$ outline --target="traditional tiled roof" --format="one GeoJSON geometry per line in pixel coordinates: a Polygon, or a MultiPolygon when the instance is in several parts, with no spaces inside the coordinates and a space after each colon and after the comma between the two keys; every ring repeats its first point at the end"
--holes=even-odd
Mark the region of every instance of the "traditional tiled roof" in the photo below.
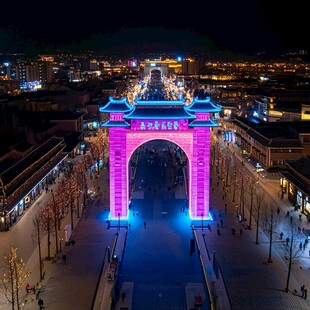
{"type": "Polygon", "coordinates": [[[283,176],[297,187],[302,191],[308,196],[310,196],[310,189],[308,185],[304,184],[305,183],[301,181],[300,178],[299,178],[289,171],[280,171],[280,174],[283,176]]]}
{"type": "Polygon", "coordinates": [[[99,111],[105,113],[115,112],[116,113],[121,113],[130,112],[133,108],[127,101],[126,97],[125,97],[121,99],[114,99],[114,98],[110,96],[109,98],[109,102],[105,105],[104,106],[99,108],[99,111]]]}
{"type": "Polygon", "coordinates": [[[286,160],[287,165],[301,174],[310,180],[310,158],[306,157],[301,157],[295,160],[286,160]]]}
{"type": "Polygon", "coordinates": [[[271,147],[291,148],[295,148],[294,147],[298,148],[302,148],[302,145],[299,139],[273,139],[269,142],[268,146],[271,147]]]}
{"type": "Polygon", "coordinates": [[[248,135],[264,146],[273,147],[302,147],[301,143],[297,136],[298,133],[306,133],[310,132],[310,121],[288,122],[282,122],[268,123],[264,122],[258,123],[254,123],[248,119],[237,117],[231,122],[235,123],[239,127],[246,131],[248,135]]]}
{"type": "Polygon", "coordinates": [[[11,167],[2,173],[0,176],[4,185],[8,184],[10,182],[21,174],[31,167],[40,159],[50,152],[50,158],[56,155],[54,154],[60,152],[64,150],[65,146],[64,142],[62,138],[52,137],[34,150],[28,155],[11,167]],[[52,152],[50,151],[55,150],[52,152]]]}
{"type": "Polygon", "coordinates": [[[141,105],[135,106],[134,105],[134,109],[129,113],[124,115],[125,120],[126,119],[194,119],[196,116],[187,112],[184,108],[184,106],[177,105],[175,106],[171,105],[171,101],[170,106],[166,105],[159,105],[157,101],[157,105],[151,106],[152,105],[139,106],[141,105]]]}
{"type": "Polygon", "coordinates": [[[100,123],[100,127],[130,127],[130,124],[128,122],[124,121],[115,121],[107,120],[107,121],[101,124],[100,123]]]}
{"type": "Polygon", "coordinates": [[[217,127],[220,125],[217,122],[211,119],[208,120],[200,121],[195,120],[190,123],[189,123],[188,127],[217,127]]]}
{"type": "Polygon", "coordinates": [[[211,102],[210,97],[208,97],[205,99],[199,99],[196,97],[195,97],[192,103],[185,107],[186,110],[190,112],[209,112],[207,113],[216,112],[220,112],[221,110],[221,108],[213,103],[211,102]]]}
{"type": "Polygon", "coordinates": [[[64,138],[64,141],[66,146],[64,151],[70,153],[68,152],[72,152],[79,144],[83,139],[83,137],[82,139],[83,133],[78,131],[71,131],[71,132],[67,134],[64,138]]]}

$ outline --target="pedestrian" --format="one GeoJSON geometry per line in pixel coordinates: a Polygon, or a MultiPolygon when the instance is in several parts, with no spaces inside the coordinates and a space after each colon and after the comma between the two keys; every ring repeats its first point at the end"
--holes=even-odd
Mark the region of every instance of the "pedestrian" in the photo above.
{"type": "Polygon", "coordinates": [[[302,285],[301,288],[301,297],[304,297],[304,292],[305,294],[304,290],[305,292],[305,285],[302,285]]]}
{"type": "Polygon", "coordinates": [[[243,232],[242,228],[240,228],[240,236],[242,236],[243,232]]]}
{"type": "Polygon", "coordinates": [[[300,250],[302,250],[302,242],[300,242],[299,247],[300,250]]]}
{"type": "Polygon", "coordinates": [[[27,283],[25,288],[27,293],[29,293],[31,288],[30,289],[30,285],[31,284],[27,283]]]}
{"type": "Polygon", "coordinates": [[[221,221],[221,228],[223,228],[223,220],[221,219],[220,223],[221,221]]]}
{"type": "Polygon", "coordinates": [[[62,257],[62,262],[65,263],[66,263],[66,254],[63,254],[62,257]]]}
{"type": "Polygon", "coordinates": [[[44,303],[42,299],[40,299],[38,300],[38,304],[40,308],[40,309],[44,309],[44,303]]]}
{"type": "Polygon", "coordinates": [[[288,238],[286,238],[286,246],[288,246],[290,239],[288,238]]]}
{"type": "Polygon", "coordinates": [[[292,225],[293,221],[293,216],[291,216],[290,218],[290,222],[292,225]]]}
{"type": "Polygon", "coordinates": [[[277,211],[278,216],[280,213],[280,208],[278,206],[277,211]]]}
{"type": "Polygon", "coordinates": [[[121,296],[122,298],[123,303],[124,302],[126,295],[125,291],[124,293],[123,291],[121,296]]]}
{"type": "Polygon", "coordinates": [[[146,227],[146,221],[144,221],[144,230],[146,227]]]}
{"type": "Polygon", "coordinates": [[[218,227],[217,231],[217,235],[220,236],[220,229],[218,227]]]}
{"type": "Polygon", "coordinates": [[[225,203],[225,215],[227,212],[227,203],[225,203]]]}
{"type": "Polygon", "coordinates": [[[304,298],[306,301],[307,297],[307,289],[304,289],[304,298]]]}
{"type": "Polygon", "coordinates": [[[283,236],[283,232],[281,232],[280,235],[280,240],[282,240],[283,236]]]}

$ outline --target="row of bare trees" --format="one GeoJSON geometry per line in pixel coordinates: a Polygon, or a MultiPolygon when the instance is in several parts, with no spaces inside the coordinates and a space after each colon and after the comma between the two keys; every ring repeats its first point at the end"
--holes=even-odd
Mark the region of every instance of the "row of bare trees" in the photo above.
{"type": "Polygon", "coordinates": [[[259,244],[259,229],[262,229],[266,234],[269,241],[268,262],[272,264],[272,252],[274,243],[282,245],[283,254],[288,262],[288,269],[287,280],[285,290],[287,293],[289,290],[289,284],[293,261],[299,257],[302,251],[300,247],[300,239],[298,227],[295,223],[286,223],[288,231],[289,237],[284,240],[279,239],[280,231],[280,218],[276,212],[278,206],[273,203],[267,202],[267,198],[263,189],[260,185],[257,178],[251,175],[247,174],[244,167],[233,166],[230,176],[226,175],[224,179],[227,187],[228,184],[227,179],[230,178],[229,184],[233,190],[232,195],[232,201],[234,202],[238,201],[243,221],[248,220],[244,218],[245,207],[246,205],[249,212],[248,229],[252,230],[252,221],[254,218],[256,225],[256,244],[259,244]]]}
{"type": "MultiPolygon", "coordinates": [[[[61,226],[61,222],[65,215],[70,212],[70,224],[72,232],[75,229],[74,216],[80,217],[81,206],[86,207],[89,181],[88,172],[92,166],[96,163],[98,176],[100,172],[100,160],[104,161],[104,156],[108,146],[106,131],[99,129],[98,136],[91,143],[89,151],[82,155],[80,160],[69,167],[64,176],[57,184],[50,194],[46,204],[36,212],[32,222],[33,226],[33,230],[31,236],[33,244],[37,246],[38,252],[40,282],[44,277],[44,268],[42,256],[42,240],[45,235],[47,238],[47,260],[51,260],[51,246],[53,237],[55,242],[55,254],[58,255],[60,251],[59,237],[61,226]]],[[[21,310],[20,295],[20,289],[31,273],[26,271],[25,264],[22,259],[17,254],[17,248],[13,246],[9,249],[9,253],[4,258],[4,265],[0,279],[1,290],[3,294],[12,307],[12,310],[21,310]]]]}
{"type": "MultiPolygon", "coordinates": [[[[79,162],[77,162],[65,173],[63,178],[57,183],[56,188],[51,191],[46,204],[36,211],[32,221],[33,229],[31,236],[32,242],[38,249],[39,270],[40,282],[44,277],[44,266],[42,256],[42,240],[45,235],[47,236],[47,260],[51,260],[51,248],[52,240],[54,237],[56,256],[60,252],[59,236],[61,227],[61,222],[65,215],[70,211],[70,225],[72,230],[74,230],[74,215],[77,211],[77,217],[80,217],[81,198],[83,193],[83,205],[86,206],[88,182],[87,170],[95,163],[91,153],[86,153],[79,162]]],[[[13,310],[21,308],[20,297],[20,289],[30,273],[26,271],[24,261],[17,256],[17,247],[11,247],[9,254],[4,257],[4,267],[0,277],[1,291],[11,305],[13,310]]]]}

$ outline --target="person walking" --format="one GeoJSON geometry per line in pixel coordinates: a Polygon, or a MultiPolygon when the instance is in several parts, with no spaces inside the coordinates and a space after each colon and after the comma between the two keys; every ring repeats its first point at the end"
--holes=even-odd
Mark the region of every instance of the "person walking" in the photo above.
{"type": "Polygon", "coordinates": [[[280,208],[278,206],[277,211],[278,216],[280,213],[280,208]]]}
{"type": "Polygon", "coordinates": [[[305,285],[302,285],[301,288],[301,297],[303,298],[304,297],[305,289],[305,285]]]}
{"type": "Polygon", "coordinates": [[[44,309],[45,307],[44,308],[44,303],[42,299],[39,299],[38,301],[39,309],[44,309]]]}
{"type": "Polygon", "coordinates": [[[144,229],[146,229],[146,221],[144,221],[144,229]]]}
{"type": "Polygon", "coordinates": [[[126,301],[125,300],[126,294],[125,292],[122,292],[121,298],[122,296],[122,302],[126,301]]]}
{"type": "Polygon", "coordinates": [[[304,292],[304,298],[306,301],[307,297],[307,289],[305,287],[304,292]]]}
{"type": "Polygon", "coordinates": [[[31,289],[30,285],[31,284],[27,283],[25,288],[27,293],[29,293],[31,289]]]}

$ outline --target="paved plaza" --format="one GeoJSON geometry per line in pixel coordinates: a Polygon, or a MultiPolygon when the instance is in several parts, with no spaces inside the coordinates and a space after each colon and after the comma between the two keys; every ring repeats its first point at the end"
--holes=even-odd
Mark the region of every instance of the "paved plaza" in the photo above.
{"type": "MultiPolygon", "coordinates": [[[[272,250],[272,262],[268,262],[269,244],[268,234],[259,229],[259,243],[256,245],[256,223],[252,222],[252,230],[247,229],[247,222],[239,222],[236,213],[236,204],[232,202],[232,194],[229,190],[223,199],[223,185],[221,179],[217,185],[217,174],[213,170],[210,200],[215,221],[191,222],[183,207],[184,199],[181,190],[175,190],[174,197],[164,197],[165,191],[146,191],[145,195],[140,193],[133,199],[135,216],[131,208],[129,222],[108,226],[106,220],[108,216],[109,206],[108,170],[104,169],[93,184],[94,189],[101,183],[101,190],[84,210],[75,228],[73,238],[76,242],[74,246],[64,246],[57,262],[44,261],[45,278],[39,282],[38,267],[35,252],[25,265],[32,273],[28,280],[31,285],[38,283],[41,288],[40,296],[44,301],[46,309],[55,310],[63,309],[67,310],[107,310],[102,305],[109,305],[112,299],[114,309],[129,309],[133,310],[148,309],[180,309],[194,308],[194,297],[199,294],[204,302],[201,309],[210,309],[209,298],[204,281],[204,271],[208,281],[212,303],[216,309],[229,310],[247,310],[252,309],[271,310],[296,309],[305,310],[310,308],[310,301],[301,298],[300,288],[303,284],[310,289],[310,271],[309,244],[293,262],[289,288],[289,292],[285,292],[288,268],[288,262],[285,250],[285,242],[275,235],[272,250]],[[118,294],[112,296],[103,291],[101,307],[95,307],[95,296],[107,257],[107,248],[112,249],[117,234],[127,235],[119,284],[117,288],[118,294]],[[195,237],[197,241],[196,251],[190,255],[189,239],[195,237]],[[163,206],[166,198],[177,205],[163,206]],[[62,263],[61,256],[64,252],[67,256],[67,263],[62,263]],[[236,228],[236,234],[232,236],[231,227],[236,228]],[[202,256],[203,269],[198,254],[202,256]],[[121,296],[123,290],[126,294],[123,300],[121,296]],[[223,206],[227,203],[227,213],[223,206]],[[214,257],[216,262],[216,269],[214,269],[214,257]],[[211,230],[206,227],[209,223],[211,230]],[[220,234],[216,231],[219,226],[220,234]]],[[[299,215],[289,203],[277,195],[278,185],[276,181],[262,179],[259,184],[271,197],[269,201],[280,207],[280,218],[279,232],[283,231],[285,240],[289,232],[290,219],[285,216],[289,210],[292,221],[302,228],[310,228],[304,215],[299,220],[299,215]]],[[[24,302],[23,309],[38,309],[36,294],[30,293],[23,297],[24,302]]],[[[67,217],[62,224],[62,228],[70,221],[67,217]]],[[[11,309],[2,303],[1,309],[11,309]]],[[[250,216],[246,207],[245,217],[250,216]]],[[[300,240],[304,238],[301,231],[300,240]]]]}

